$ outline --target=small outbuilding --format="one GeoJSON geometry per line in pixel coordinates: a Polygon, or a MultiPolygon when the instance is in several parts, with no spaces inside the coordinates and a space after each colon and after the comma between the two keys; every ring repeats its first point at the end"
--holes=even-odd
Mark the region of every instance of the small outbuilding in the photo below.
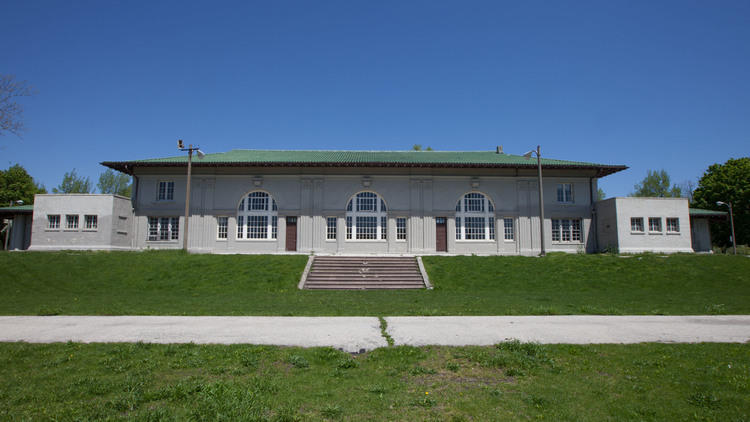
{"type": "Polygon", "coordinates": [[[33,223],[31,227],[31,239],[30,250],[128,250],[132,249],[132,227],[133,212],[130,199],[122,196],[107,194],[37,194],[33,208],[33,223]]]}

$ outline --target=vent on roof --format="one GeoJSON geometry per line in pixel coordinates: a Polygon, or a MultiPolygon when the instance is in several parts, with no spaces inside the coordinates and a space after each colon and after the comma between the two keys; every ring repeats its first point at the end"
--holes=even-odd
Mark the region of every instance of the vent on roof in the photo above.
{"type": "Polygon", "coordinates": [[[503,150],[503,146],[501,145],[496,147],[496,153],[499,154],[504,154],[503,150]]]}

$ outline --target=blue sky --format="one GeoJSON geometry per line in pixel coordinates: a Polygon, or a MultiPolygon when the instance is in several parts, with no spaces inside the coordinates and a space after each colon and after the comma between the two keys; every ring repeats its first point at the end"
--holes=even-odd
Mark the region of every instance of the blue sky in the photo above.
{"type": "Polygon", "coordinates": [[[442,150],[490,150],[502,144],[506,152],[521,154],[541,143],[543,155],[553,158],[628,165],[630,169],[600,181],[608,196],[628,194],[649,169],[666,169],[675,182],[696,181],[710,164],[750,154],[750,1],[661,1],[488,2],[471,1],[296,1],[256,2],[4,1],[0,29],[0,72],[30,81],[38,93],[24,102],[27,131],[23,138],[0,136],[0,168],[19,163],[50,189],[60,183],[63,173],[73,168],[95,181],[103,169],[99,161],[175,156],[177,138],[200,145],[207,153],[239,149],[407,149],[418,143],[442,150]]]}

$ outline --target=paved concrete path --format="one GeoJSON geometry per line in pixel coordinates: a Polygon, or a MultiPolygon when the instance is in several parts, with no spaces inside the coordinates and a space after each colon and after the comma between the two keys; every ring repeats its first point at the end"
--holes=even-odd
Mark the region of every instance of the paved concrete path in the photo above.
{"type": "Polygon", "coordinates": [[[330,346],[350,352],[357,352],[387,346],[386,340],[382,337],[378,318],[374,317],[207,317],[175,316],[51,316],[47,317],[25,316],[0,316],[0,342],[19,341],[46,343],[51,342],[121,342],[178,343],[256,344],[313,347],[320,346],[330,346]]]}
{"type": "Polygon", "coordinates": [[[525,342],[582,344],[588,343],[695,342],[750,342],[750,316],[738,316],[519,316],[455,317],[387,317],[388,331],[396,344],[423,345],[488,345],[512,339],[516,339],[525,342]]]}
{"type": "MultiPolygon", "coordinates": [[[[0,316],[0,341],[55,342],[126,342],[175,343],[261,344],[305,347],[330,346],[350,352],[357,352],[386,346],[387,342],[381,335],[379,321],[377,317],[202,317],[180,316],[0,316]]],[[[750,316],[482,316],[476,317],[387,317],[388,332],[397,345],[488,345],[512,339],[545,343],[575,343],[700,342],[750,342],[750,316]]]]}

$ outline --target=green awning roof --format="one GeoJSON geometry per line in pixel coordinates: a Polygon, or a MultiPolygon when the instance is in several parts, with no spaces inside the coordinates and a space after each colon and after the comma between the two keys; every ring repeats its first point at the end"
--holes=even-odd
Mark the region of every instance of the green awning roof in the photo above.
{"type": "Polygon", "coordinates": [[[4,207],[0,207],[0,214],[6,215],[11,214],[27,214],[33,212],[33,205],[19,205],[21,206],[4,207]]]}
{"type": "MultiPolygon", "coordinates": [[[[193,165],[197,167],[240,167],[245,166],[292,167],[429,167],[438,168],[442,167],[507,168],[536,168],[537,164],[536,159],[527,159],[523,156],[497,153],[493,151],[336,151],[314,150],[238,150],[221,153],[206,154],[201,160],[194,156],[193,165]]],[[[187,155],[171,157],[126,161],[107,161],[100,164],[131,175],[135,167],[160,167],[183,166],[187,165],[187,155]]],[[[612,165],[542,158],[542,168],[591,169],[596,170],[599,177],[627,169],[625,165],[612,165]]]]}
{"type": "Polygon", "coordinates": [[[692,217],[726,217],[729,213],[725,211],[713,210],[702,209],[696,208],[689,208],[689,215],[692,217]]]}

